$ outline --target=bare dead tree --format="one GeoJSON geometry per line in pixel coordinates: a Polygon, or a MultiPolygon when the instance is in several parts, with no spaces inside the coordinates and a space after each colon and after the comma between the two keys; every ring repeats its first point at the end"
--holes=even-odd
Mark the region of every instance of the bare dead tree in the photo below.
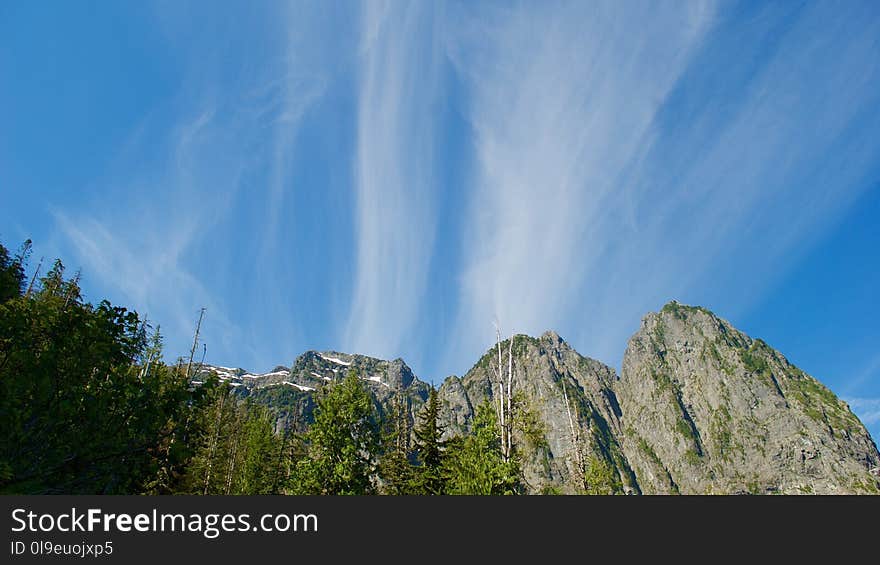
{"type": "Polygon", "coordinates": [[[496,375],[498,383],[498,406],[502,452],[502,455],[505,461],[507,460],[506,451],[506,447],[507,443],[506,439],[505,400],[504,386],[503,367],[501,340],[501,331],[500,327],[496,322],[496,346],[498,357],[498,362],[496,375]]]}
{"type": "Polygon", "coordinates": [[[510,336],[508,346],[507,372],[506,387],[505,384],[503,351],[500,326],[496,321],[496,347],[498,358],[497,370],[493,367],[494,376],[497,381],[498,391],[498,412],[500,428],[502,456],[504,461],[508,461],[512,455],[513,415],[512,407],[513,349],[514,335],[510,336]]]}
{"type": "Polygon", "coordinates": [[[574,422],[571,410],[571,406],[568,398],[565,377],[562,377],[563,393],[569,422],[571,438],[574,450],[577,467],[582,476],[585,472],[581,450],[580,436],[574,422]]]}
{"type": "Polygon", "coordinates": [[[37,278],[43,262],[45,257],[41,257],[34,272],[26,291],[25,296],[30,296],[34,285],[37,278]]]}
{"type": "Polygon", "coordinates": [[[206,356],[206,344],[203,343],[203,353],[201,359],[195,372],[195,374],[200,373],[204,365],[204,361],[206,356]]]}
{"type": "Polygon", "coordinates": [[[198,343],[200,331],[200,329],[206,309],[205,307],[200,308],[200,313],[194,336],[194,340],[191,349],[186,371],[186,378],[189,379],[191,378],[191,371],[193,360],[198,343]]]}
{"type": "Polygon", "coordinates": [[[505,458],[509,459],[512,449],[512,417],[513,413],[511,408],[512,398],[513,357],[513,343],[515,336],[512,334],[509,340],[508,363],[507,399],[507,423],[508,427],[507,434],[507,442],[505,458]]]}

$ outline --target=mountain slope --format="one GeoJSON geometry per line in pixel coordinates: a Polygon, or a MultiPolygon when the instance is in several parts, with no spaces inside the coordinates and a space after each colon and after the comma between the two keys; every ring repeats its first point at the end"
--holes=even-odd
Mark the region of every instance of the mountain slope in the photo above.
{"type": "MultiPolygon", "coordinates": [[[[523,469],[529,492],[579,492],[583,484],[581,468],[588,460],[601,461],[611,468],[621,485],[631,492],[638,492],[638,486],[622,452],[618,439],[621,433],[619,408],[612,387],[618,377],[612,369],[595,360],[581,356],[553,332],[547,332],[538,339],[523,335],[513,336],[513,370],[512,385],[515,421],[528,422],[527,426],[520,426],[513,433],[521,452],[523,469]]],[[[497,403],[499,392],[497,384],[497,349],[490,349],[463,378],[451,377],[440,387],[439,396],[444,406],[442,414],[449,434],[469,431],[475,407],[485,400],[497,403]]],[[[506,375],[509,365],[510,341],[506,340],[500,344],[503,360],[501,373],[506,375]]]]}
{"type": "Polygon", "coordinates": [[[671,303],[644,318],[640,330],[630,339],[623,361],[621,378],[615,387],[623,415],[623,448],[645,492],[718,493],[844,493],[877,492],[877,483],[868,471],[878,466],[878,450],[860,420],[829,389],[796,367],[762,341],[752,339],[705,309],[671,303]]]}

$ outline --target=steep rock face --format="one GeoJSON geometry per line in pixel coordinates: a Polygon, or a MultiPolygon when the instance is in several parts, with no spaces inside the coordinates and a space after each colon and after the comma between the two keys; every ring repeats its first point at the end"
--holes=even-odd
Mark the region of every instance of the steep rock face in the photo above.
{"type": "MultiPolygon", "coordinates": [[[[597,361],[581,356],[553,332],[547,332],[538,339],[523,335],[513,336],[513,369],[512,388],[517,425],[513,436],[519,449],[528,490],[532,493],[552,492],[575,493],[583,490],[583,468],[590,461],[601,461],[609,467],[623,489],[638,493],[638,486],[617,440],[621,431],[619,419],[620,410],[612,387],[617,378],[613,370],[597,361]]],[[[477,406],[485,400],[497,404],[499,392],[497,375],[498,351],[494,347],[462,378],[449,377],[440,388],[441,417],[446,426],[446,435],[468,432],[477,406]]],[[[510,341],[501,342],[503,375],[506,383],[509,364],[510,341]]]]}
{"type": "Polygon", "coordinates": [[[705,309],[672,303],[644,318],[640,330],[630,339],[623,361],[621,379],[613,386],[621,409],[621,445],[644,493],[877,493],[879,484],[869,471],[877,467],[880,456],[868,432],[847,406],[822,384],[787,361],[785,357],[762,341],[752,339],[705,309]]]}

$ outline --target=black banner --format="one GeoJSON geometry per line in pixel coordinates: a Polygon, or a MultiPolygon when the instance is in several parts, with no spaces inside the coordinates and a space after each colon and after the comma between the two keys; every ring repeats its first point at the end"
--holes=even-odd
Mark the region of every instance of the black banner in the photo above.
{"type": "Polygon", "coordinates": [[[473,562],[478,554],[517,562],[575,557],[578,563],[608,552],[625,561],[638,555],[696,557],[708,550],[742,558],[772,552],[789,557],[802,552],[815,557],[817,549],[829,548],[837,555],[876,556],[875,539],[880,497],[312,497],[285,497],[1,496],[3,539],[1,563],[16,563],[68,561],[122,563],[249,563],[254,560],[277,559],[285,563],[346,558],[366,562],[473,562]]]}

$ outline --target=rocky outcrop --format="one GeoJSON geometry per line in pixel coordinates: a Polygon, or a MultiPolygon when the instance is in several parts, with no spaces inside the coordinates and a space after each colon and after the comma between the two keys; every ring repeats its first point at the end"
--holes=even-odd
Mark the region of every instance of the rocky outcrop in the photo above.
{"type": "MultiPolygon", "coordinates": [[[[511,390],[513,394],[514,433],[529,493],[577,493],[584,489],[584,466],[600,464],[608,467],[621,491],[638,492],[637,482],[622,452],[618,439],[621,433],[620,410],[613,388],[617,377],[613,369],[577,353],[554,332],[547,332],[537,339],[524,335],[513,336],[513,373],[511,390]]],[[[451,377],[440,387],[439,396],[444,408],[441,413],[449,434],[468,433],[476,406],[485,401],[496,404],[498,400],[498,350],[493,348],[462,378],[451,377]]],[[[509,366],[510,340],[500,343],[502,358],[502,374],[506,377],[509,366]]]]}
{"type": "Polygon", "coordinates": [[[752,339],[707,310],[671,302],[659,312],[646,315],[638,332],[630,339],[623,361],[621,377],[615,388],[623,416],[621,444],[644,493],[848,493],[877,492],[877,482],[869,470],[878,464],[877,448],[857,416],[825,386],[796,367],[761,340],[752,339]]]}

